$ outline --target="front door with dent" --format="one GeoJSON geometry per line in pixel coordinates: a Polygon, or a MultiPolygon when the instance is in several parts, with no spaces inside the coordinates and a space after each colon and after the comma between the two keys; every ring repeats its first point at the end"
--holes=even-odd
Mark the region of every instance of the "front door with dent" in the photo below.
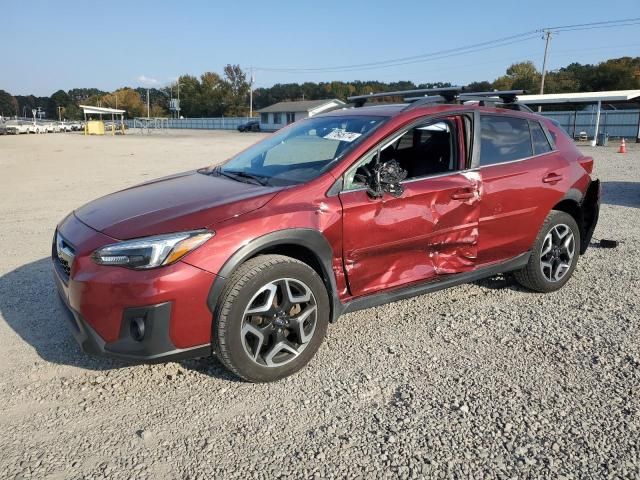
{"type": "Polygon", "coordinates": [[[468,161],[464,132],[470,125],[461,116],[453,116],[419,124],[384,142],[380,147],[364,156],[345,176],[345,189],[340,194],[343,210],[343,257],[350,291],[353,296],[360,296],[391,288],[432,279],[438,275],[451,274],[470,270],[475,267],[478,241],[479,191],[475,175],[464,171],[468,161]],[[407,173],[407,177],[402,183],[404,191],[398,198],[386,193],[382,198],[372,199],[360,181],[377,161],[382,162],[396,160],[407,173]]]}

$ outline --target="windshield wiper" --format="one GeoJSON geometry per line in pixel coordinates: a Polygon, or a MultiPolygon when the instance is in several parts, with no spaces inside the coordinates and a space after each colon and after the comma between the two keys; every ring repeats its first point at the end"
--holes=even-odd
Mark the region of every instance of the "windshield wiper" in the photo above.
{"type": "Polygon", "coordinates": [[[226,177],[235,181],[241,181],[235,175],[231,175],[225,172],[223,172],[220,166],[217,166],[210,171],[210,174],[213,174],[226,177]]]}
{"type": "Polygon", "coordinates": [[[219,169],[219,174],[232,178],[236,177],[240,177],[246,179],[251,180],[257,184],[263,186],[267,186],[268,182],[263,177],[242,171],[224,171],[221,169],[219,169]]]}

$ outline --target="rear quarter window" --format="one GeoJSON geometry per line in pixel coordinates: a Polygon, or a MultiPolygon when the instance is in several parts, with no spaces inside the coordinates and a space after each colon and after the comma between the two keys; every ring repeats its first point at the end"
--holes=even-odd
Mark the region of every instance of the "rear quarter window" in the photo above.
{"type": "Polygon", "coordinates": [[[481,115],[481,143],[480,166],[485,166],[498,164],[530,157],[533,155],[533,151],[528,120],[520,118],[504,116],[481,115]]]}
{"type": "Polygon", "coordinates": [[[549,142],[548,138],[543,129],[539,123],[535,121],[530,121],[529,124],[531,132],[531,138],[533,146],[533,150],[535,155],[540,155],[552,151],[552,147],[549,142]]]}

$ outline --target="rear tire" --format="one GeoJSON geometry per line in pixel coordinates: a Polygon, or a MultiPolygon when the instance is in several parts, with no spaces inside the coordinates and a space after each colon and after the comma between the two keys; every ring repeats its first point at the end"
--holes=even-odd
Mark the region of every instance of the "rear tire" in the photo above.
{"type": "Polygon", "coordinates": [[[212,341],[216,355],[227,368],[238,376],[250,382],[268,382],[277,380],[299,371],[311,360],[323,341],[329,322],[329,300],[326,288],[321,278],[309,265],[292,258],[279,255],[262,255],[249,260],[238,268],[228,281],[220,297],[213,322],[212,341]]]}
{"type": "Polygon", "coordinates": [[[567,282],[574,272],[579,257],[580,241],[580,230],[574,218],[566,212],[552,210],[547,217],[535,241],[529,261],[526,267],[513,273],[517,282],[529,289],[539,292],[545,293],[558,290],[567,282]]]}

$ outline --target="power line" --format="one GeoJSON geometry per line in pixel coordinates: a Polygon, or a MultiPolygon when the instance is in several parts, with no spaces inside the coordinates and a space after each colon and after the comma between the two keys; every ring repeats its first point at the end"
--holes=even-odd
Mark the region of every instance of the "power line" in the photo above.
{"type": "Polygon", "coordinates": [[[329,67],[255,67],[256,70],[281,72],[322,72],[329,71],[333,72],[340,71],[347,71],[361,69],[368,69],[382,67],[403,65],[413,63],[417,63],[433,57],[449,56],[477,51],[484,49],[493,48],[518,42],[528,40],[537,36],[539,32],[535,30],[527,32],[480,43],[449,49],[443,50],[412,56],[381,61],[358,64],[329,67]]]}
{"type": "Polygon", "coordinates": [[[633,22],[640,21],[640,17],[635,17],[637,18],[622,19],[605,21],[595,22],[580,24],[566,25],[562,26],[548,27],[545,29],[557,31],[562,29],[578,27],[590,27],[598,25],[616,26],[612,24],[615,24],[627,22],[633,22]]]}
{"type": "Polygon", "coordinates": [[[387,68],[417,63],[422,63],[501,47],[530,40],[537,37],[541,33],[551,32],[553,33],[606,28],[631,26],[640,24],[640,17],[560,26],[534,30],[470,45],[412,56],[366,63],[328,67],[254,67],[254,70],[273,72],[298,73],[346,72],[387,68]]]}

